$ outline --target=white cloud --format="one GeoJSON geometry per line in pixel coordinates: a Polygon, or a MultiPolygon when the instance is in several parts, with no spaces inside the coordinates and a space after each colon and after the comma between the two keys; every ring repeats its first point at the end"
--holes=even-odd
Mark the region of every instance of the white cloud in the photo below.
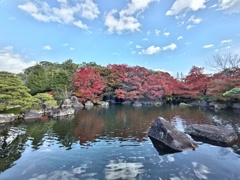
{"type": "Polygon", "coordinates": [[[46,45],[45,47],[44,45],[42,49],[45,50],[52,50],[52,47],[50,45],[46,45]]]}
{"type": "Polygon", "coordinates": [[[81,9],[80,7],[81,11],[81,16],[84,18],[93,20],[93,19],[97,18],[100,12],[98,9],[97,5],[95,3],[94,4],[92,0],[85,0],[84,3],[83,3],[80,5],[81,9]]]}
{"type": "Polygon", "coordinates": [[[147,32],[148,37],[151,33],[150,31],[147,31],[147,32]]]}
{"type": "Polygon", "coordinates": [[[150,39],[147,38],[145,38],[141,40],[145,41],[148,41],[150,39]]]}
{"type": "Polygon", "coordinates": [[[6,46],[4,47],[0,50],[0,52],[9,52],[13,50],[13,46],[6,46]]]}
{"type": "Polygon", "coordinates": [[[219,0],[218,6],[220,10],[222,10],[226,13],[230,14],[235,13],[240,13],[240,1],[238,0],[219,0]]]}
{"type": "Polygon", "coordinates": [[[13,73],[19,73],[23,71],[25,69],[36,64],[38,62],[34,61],[28,62],[24,61],[20,55],[12,52],[13,48],[12,46],[7,46],[0,49],[0,71],[7,71],[13,73]]]}
{"type": "Polygon", "coordinates": [[[158,37],[160,34],[161,30],[155,29],[155,33],[158,37]]]}
{"type": "Polygon", "coordinates": [[[118,12],[116,10],[112,10],[111,12],[105,14],[104,21],[105,19],[104,25],[108,27],[108,32],[112,33],[117,32],[119,34],[121,34],[126,31],[130,31],[132,32],[141,30],[139,28],[141,25],[135,17],[131,16],[120,15],[119,19],[113,16],[118,12]]]}
{"type": "Polygon", "coordinates": [[[128,46],[134,43],[131,41],[126,45],[128,46]]]}
{"type": "Polygon", "coordinates": [[[198,24],[203,20],[199,18],[195,18],[194,14],[193,16],[191,16],[188,20],[188,22],[191,22],[195,24],[198,24]]]}
{"type": "Polygon", "coordinates": [[[127,7],[118,12],[117,10],[113,10],[109,12],[106,12],[104,16],[104,24],[107,28],[107,31],[111,33],[117,32],[115,33],[121,34],[128,31],[133,32],[141,30],[139,29],[141,25],[137,18],[138,16],[148,8],[150,3],[154,1],[155,0],[146,0],[142,1],[136,0],[131,0],[130,3],[128,3],[127,7]]]}
{"type": "Polygon", "coordinates": [[[168,32],[164,32],[163,35],[167,37],[171,34],[168,32]]]}
{"type": "Polygon", "coordinates": [[[92,20],[93,19],[97,18],[99,14],[100,13],[96,4],[94,4],[92,0],[90,0],[82,1],[73,5],[72,6],[68,4],[67,0],[58,0],[59,6],[61,7],[51,7],[47,2],[41,1],[31,1],[33,2],[28,1],[22,4],[18,5],[18,8],[26,12],[30,15],[37,20],[45,22],[54,22],[62,24],[71,24],[83,29],[88,29],[87,25],[83,24],[81,20],[83,18],[92,20]]]}
{"type": "Polygon", "coordinates": [[[162,48],[164,51],[167,50],[173,50],[177,48],[177,45],[173,43],[171,43],[171,44],[162,48]]]}
{"type": "Polygon", "coordinates": [[[207,44],[209,45],[204,45],[203,48],[211,48],[215,46],[212,44],[207,44]]]}
{"type": "Polygon", "coordinates": [[[76,48],[71,47],[68,49],[73,50],[76,48]]]}
{"type": "Polygon", "coordinates": [[[151,55],[159,53],[161,50],[161,48],[159,47],[151,46],[147,48],[148,49],[143,50],[140,52],[138,53],[140,54],[151,55]]]}
{"type": "Polygon", "coordinates": [[[143,12],[148,8],[150,3],[154,1],[155,0],[132,0],[130,1],[132,2],[128,3],[128,7],[120,12],[120,14],[131,15],[136,14],[134,13],[139,13],[143,12]]]}
{"type": "Polygon", "coordinates": [[[67,43],[65,43],[61,45],[65,46],[68,46],[70,44],[67,43]]]}
{"type": "Polygon", "coordinates": [[[183,39],[183,36],[180,36],[176,39],[179,40],[183,39]]]}
{"type": "Polygon", "coordinates": [[[74,25],[82,29],[88,29],[88,26],[82,23],[82,21],[78,20],[80,21],[77,21],[73,22],[74,25]]]}
{"type": "Polygon", "coordinates": [[[215,8],[219,5],[217,4],[213,4],[213,5],[209,7],[211,8],[215,8]]]}
{"type": "Polygon", "coordinates": [[[225,49],[230,49],[231,47],[232,46],[228,46],[221,49],[227,50],[225,49]]]}
{"type": "Polygon", "coordinates": [[[136,45],[137,50],[138,49],[141,49],[143,47],[139,45],[136,45]]]}
{"type": "Polygon", "coordinates": [[[193,25],[189,25],[185,28],[188,30],[189,30],[194,27],[196,26],[193,25]]]}
{"type": "Polygon", "coordinates": [[[232,42],[232,39],[226,39],[228,40],[223,40],[222,39],[221,44],[228,43],[232,42]]]}
{"type": "Polygon", "coordinates": [[[196,11],[200,9],[204,9],[206,7],[205,4],[208,1],[206,0],[176,0],[172,6],[171,9],[166,12],[166,15],[176,15],[184,11],[184,12],[186,11],[193,10],[191,11],[196,11]]]}

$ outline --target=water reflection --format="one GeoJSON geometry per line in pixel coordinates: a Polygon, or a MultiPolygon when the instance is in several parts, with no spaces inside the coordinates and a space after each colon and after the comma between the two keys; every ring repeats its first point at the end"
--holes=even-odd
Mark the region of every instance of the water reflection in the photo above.
{"type": "Polygon", "coordinates": [[[170,180],[181,180],[198,179],[209,179],[207,175],[211,172],[210,171],[208,167],[204,165],[200,164],[196,162],[192,162],[192,166],[189,167],[191,168],[184,167],[179,173],[175,174],[171,174],[170,180]]]}
{"type": "Polygon", "coordinates": [[[124,179],[131,179],[133,180],[137,178],[137,176],[145,172],[146,171],[142,168],[144,167],[142,163],[138,163],[124,162],[118,161],[120,162],[110,161],[110,163],[106,165],[105,170],[105,179],[109,180],[124,179]]]}
{"type": "Polygon", "coordinates": [[[102,115],[104,109],[96,108],[91,108],[91,109],[80,111],[76,114],[76,125],[73,130],[75,138],[79,140],[80,144],[83,144],[89,141],[93,141],[98,135],[102,135],[104,132],[104,128],[105,124],[102,115]]]}
{"type": "Polygon", "coordinates": [[[197,108],[189,108],[183,109],[176,106],[147,107],[135,108],[128,106],[119,106],[115,105],[108,108],[94,107],[88,110],[82,109],[77,112],[74,119],[67,119],[49,120],[45,119],[41,121],[9,124],[0,131],[0,179],[65,179],[161,179],[226,179],[229,177],[234,177],[231,179],[240,179],[239,164],[240,166],[240,156],[234,153],[231,148],[219,147],[203,143],[194,151],[186,151],[178,153],[174,153],[151,141],[148,137],[146,133],[149,129],[153,120],[160,116],[170,121],[178,128],[176,129],[183,131],[186,125],[194,123],[199,124],[216,124],[220,123],[224,126],[235,127],[239,122],[239,115],[230,111],[222,111],[216,112],[212,110],[204,110],[197,108]],[[21,129],[23,133],[19,133],[16,138],[8,135],[11,130],[21,129]],[[10,141],[12,137],[12,142],[6,145],[6,140],[10,141]]]}

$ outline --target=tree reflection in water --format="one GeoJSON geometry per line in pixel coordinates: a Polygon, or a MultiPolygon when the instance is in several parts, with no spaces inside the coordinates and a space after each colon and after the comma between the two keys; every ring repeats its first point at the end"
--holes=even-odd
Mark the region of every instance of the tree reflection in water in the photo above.
{"type": "MultiPolygon", "coordinates": [[[[47,120],[28,123],[24,122],[10,125],[6,130],[7,134],[11,127],[24,127],[25,133],[16,138],[9,146],[0,146],[0,179],[27,179],[32,178],[39,179],[43,177],[62,178],[66,178],[91,179],[100,177],[100,179],[159,179],[160,176],[163,179],[226,179],[231,176],[234,179],[239,179],[239,155],[233,152],[231,148],[222,147],[209,145],[208,143],[203,143],[194,151],[185,151],[182,153],[173,153],[151,142],[146,134],[153,121],[160,116],[172,122],[179,130],[183,130],[186,125],[194,123],[199,124],[205,123],[210,124],[220,123],[224,126],[234,127],[234,125],[239,123],[239,114],[230,113],[233,111],[224,111],[204,110],[197,108],[187,108],[183,109],[176,106],[162,106],[158,107],[150,106],[135,108],[131,106],[124,106],[112,105],[107,109],[97,107],[87,110],[83,109],[78,111],[73,119],[62,118],[57,120],[47,120]]],[[[6,138],[4,133],[0,132],[0,139],[2,142],[6,138]]]]}
{"type": "Polygon", "coordinates": [[[98,135],[102,135],[104,131],[104,121],[102,116],[101,115],[101,109],[99,108],[91,108],[93,109],[85,110],[81,110],[77,113],[76,118],[76,123],[77,123],[74,129],[75,138],[79,140],[81,145],[89,141],[93,141],[97,136],[98,135]]]}

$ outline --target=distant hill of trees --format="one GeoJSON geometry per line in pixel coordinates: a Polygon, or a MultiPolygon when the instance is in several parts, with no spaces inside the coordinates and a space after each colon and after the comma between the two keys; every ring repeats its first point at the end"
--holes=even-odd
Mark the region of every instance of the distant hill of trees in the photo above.
{"type": "MultiPolygon", "coordinates": [[[[97,64],[93,62],[89,63],[76,64],[72,60],[68,60],[60,64],[44,61],[28,68],[22,73],[16,75],[6,72],[0,72],[0,110],[8,109],[17,106],[25,106],[27,107],[37,101],[33,96],[39,93],[43,93],[47,92],[53,96],[56,100],[67,98],[71,95],[77,96],[81,102],[85,102],[89,100],[96,103],[104,99],[109,96],[117,98],[119,101],[130,100],[160,100],[165,99],[166,101],[183,100],[197,100],[222,101],[239,101],[240,97],[240,80],[239,55],[231,54],[219,55],[213,56],[212,60],[208,62],[210,67],[215,68],[217,72],[213,74],[204,74],[203,68],[194,66],[190,69],[189,73],[185,76],[175,78],[166,72],[149,70],[143,67],[137,66],[132,67],[124,64],[110,64],[105,67],[97,64]]],[[[35,97],[44,97],[39,95],[35,97]]]]}

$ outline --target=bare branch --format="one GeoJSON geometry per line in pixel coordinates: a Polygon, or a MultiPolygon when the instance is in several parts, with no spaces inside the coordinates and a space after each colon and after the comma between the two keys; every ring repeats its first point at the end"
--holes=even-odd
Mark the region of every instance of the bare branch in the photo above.
{"type": "Polygon", "coordinates": [[[240,56],[237,54],[231,53],[228,53],[224,54],[217,54],[213,55],[212,59],[211,59],[206,62],[208,66],[212,68],[212,70],[218,71],[220,72],[228,70],[235,70],[239,68],[240,66],[240,56]]]}

